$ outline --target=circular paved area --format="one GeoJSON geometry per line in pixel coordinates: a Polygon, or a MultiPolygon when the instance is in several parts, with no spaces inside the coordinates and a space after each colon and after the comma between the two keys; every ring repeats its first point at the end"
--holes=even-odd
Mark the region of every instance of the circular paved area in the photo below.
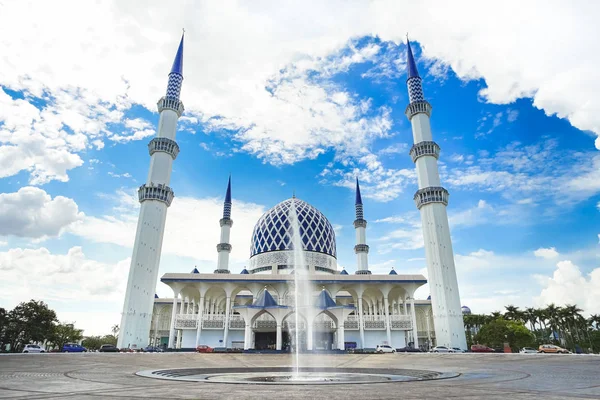
{"type": "Polygon", "coordinates": [[[166,353],[162,354],[139,354],[135,353],[113,354],[91,353],[87,354],[44,354],[0,355],[0,399],[237,399],[271,398],[276,399],[324,398],[401,399],[600,399],[600,357],[583,355],[459,354],[314,355],[303,356],[307,365],[314,367],[404,369],[426,370],[461,373],[459,377],[447,380],[349,385],[292,386],[240,385],[213,383],[167,381],[140,377],[135,374],[143,370],[179,368],[250,368],[285,367],[292,364],[291,355],[166,353]]]}

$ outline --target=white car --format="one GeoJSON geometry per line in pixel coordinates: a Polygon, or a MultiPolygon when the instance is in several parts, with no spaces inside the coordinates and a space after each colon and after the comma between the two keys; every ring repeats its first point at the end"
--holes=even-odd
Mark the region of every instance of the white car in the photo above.
{"type": "Polygon", "coordinates": [[[462,353],[466,353],[466,350],[456,347],[454,347],[449,350],[453,350],[448,352],[462,353]]]}
{"type": "Polygon", "coordinates": [[[46,352],[45,349],[38,345],[32,344],[26,344],[22,352],[23,353],[44,353],[46,352]]]}
{"type": "Polygon", "coordinates": [[[395,349],[388,345],[377,345],[376,350],[377,353],[395,353],[396,351],[395,349]]]}
{"type": "Polygon", "coordinates": [[[519,353],[524,354],[528,354],[532,353],[537,354],[538,352],[538,350],[534,348],[528,347],[523,347],[519,352],[519,353]]]}
{"type": "Polygon", "coordinates": [[[454,349],[445,347],[446,346],[437,346],[431,349],[432,354],[433,353],[452,353],[456,352],[454,349]]]}

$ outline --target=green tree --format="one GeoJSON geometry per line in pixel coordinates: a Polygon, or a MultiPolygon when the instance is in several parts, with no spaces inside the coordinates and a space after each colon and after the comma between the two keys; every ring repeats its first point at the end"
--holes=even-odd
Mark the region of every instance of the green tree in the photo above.
{"type": "Polygon", "coordinates": [[[523,347],[533,346],[535,342],[535,337],[522,323],[515,321],[510,321],[499,318],[484,324],[475,336],[476,343],[484,344],[490,347],[502,347],[506,341],[514,352],[523,347]]]}
{"type": "Polygon", "coordinates": [[[0,307],[0,352],[4,352],[5,341],[6,341],[5,337],[5,333],[8,321],[8,316],[5,308],[0,307]]]}
{"type": "Polygon", "coordinates": [[[32,342],[42,342],[50,338],[52,334],[54,325],[57,322],[56,313],[49,308],[47,304],[41,301],[29,300],[31,301],[21,303],[7,314],[7,322],[5,328],[5,342],[10,345],[11,352],[19,352],[25,344],[32,342]]]}
{"type": "Polygon", "coordinates": [[[83,338],[82,330],[75,328],[73,323],[60,323],[53,326],[52,332],[48,340],[50,342],[55,346],[55,348],[61,349],[65,343],[78,342],[83,338]]]}

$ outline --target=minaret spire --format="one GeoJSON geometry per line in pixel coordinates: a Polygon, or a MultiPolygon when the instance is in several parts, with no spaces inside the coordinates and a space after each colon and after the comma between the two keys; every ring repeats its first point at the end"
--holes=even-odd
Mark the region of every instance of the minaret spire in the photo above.
{"type": "Polygon", "coordinates": [[[220,242],[217,246],[218,256],[218,261],[217,268],[213,273],[222,273],[229,274],[230,272],[228,267],[229,257],[232,247],[230,243],[230,232],[233,222],[231,219],[232,202],[231,197],[231,174],[229,178],[224,202],[223,217],[220,221],[221,231],[220,242]]]}
{"type": "MultiPolygon", "coordinates": [[[[152,298],[156,289],[167,211],[174,197],[174,191],[169,187],[173,162],[177,157],[180,149],[175,140],[178,120],[185,108],[179,98],[183,78],[182,74],[183,62],[183,35],[169,76],[167,94],[158,101],[159,120],[157,134],[147,145],[151,159],[147,180],[138,190],[138,197],[141,204],[132,256],[117,345],[121,347],[142,348],[149,344],[149,334],[153,311],[152,298]]],[[[169,339],[169,347],[173,349],[175,333],[173,321],[169,339]]],[[[179,293],[174,293],[175,302],[179,293]]]]}
{"type": "Polygon", "coordinates": [[[231,199],[231,174],[229,177],[225,198],[224,203],[223,218],[226,219],[230,219],[231,215],[231,208],[232,204],[231,199]]]}
{"type": "Polygon", "coordinates": [[[357,274],[368,274],[372,273],[368,269],[368,255],[369,247],[366,243],[366,231],[367,221],[364,219],[363,206],[358,178],[356,178],[356,189],[355,204],[356,220],[354,221],[354,225],[356,233],[356,245],[354,249],[357,256],[357,274]]]}
{"type": "MultiPolygon", "coordinates": [[[[409,100],[405,113],[412,125],[414,144],[410,150],[410,155],[416,166],[418,181],[418,189],[413,198],[421,216],[429,281],[437,345],[466,349],[466,341],[451,239],[446,208],[448,204],[449,192],[441,186],[437,162],[441,149],[433,140],[430,125],[431,106],[424,98],[421,79],[418,73],[412,50],[407,37],[407,84],[409,100]]],[[[418,347],[418,339],[415,325],[413,334],[414,346],[418,347]]],[[[409,293],[411,306],[414,304],[414,295],[409,293]]]]}
{"type": "Polygon", "coordinates": [[[179,99],[182,85],[183,77],[183,61],[184,39],[184,34],[183,32],[180,42],[173,64],[171,70],[169,74],[168,84],[166,96],[175,99],[179,99]]]}

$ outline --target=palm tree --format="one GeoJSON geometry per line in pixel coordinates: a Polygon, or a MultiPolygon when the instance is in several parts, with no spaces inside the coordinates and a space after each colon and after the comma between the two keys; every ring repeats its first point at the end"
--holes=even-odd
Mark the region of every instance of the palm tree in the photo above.
{"type": "Polygon", "coordinates": [[[120,329],[119,326],[120,325],[114,325],[111,327],[111,331],[114,337],[115,335],[115,338],[118,334],[120,329]]]}
{"type": "Polygon", "coordinates": [[[544,314],[545,313],[552,332],[553,341],[555,339],[554,332],[558,333],[559,329],[559,314],[558,316],[559,308],[554,303],[550,303],[544,310],[544,314]]]}
{"type": "Polygon", "coordinates": [[[593,329],[598,330],[600,329],[600,315],[598,314],[592,314],[588,319],[589,324],[591,325],[593,329]]]}
{"type": "Polygon", "coordinates": [[[506,311],[504,314],[505,319],[510,320],[516,321],[522,319],[522,314],[518,307],[517,307],[513,305],[507,305],[509,306],[505,306],[506,311]]]}

